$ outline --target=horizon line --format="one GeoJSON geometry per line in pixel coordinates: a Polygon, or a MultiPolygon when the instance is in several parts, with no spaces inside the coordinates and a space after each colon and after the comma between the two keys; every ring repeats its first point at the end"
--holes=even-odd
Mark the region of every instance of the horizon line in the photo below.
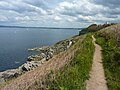
{"type": "Polygon", "coordinates": [[[32,26],[34,27],[26,26],[12,26],[0,25],[0,27],[4,27],[15,28],[43,28],[56,29],[83,29],[83,27],[50,27],[46,26],[45,28],[45,26],[41,27],[36,27],[32,26]]]}

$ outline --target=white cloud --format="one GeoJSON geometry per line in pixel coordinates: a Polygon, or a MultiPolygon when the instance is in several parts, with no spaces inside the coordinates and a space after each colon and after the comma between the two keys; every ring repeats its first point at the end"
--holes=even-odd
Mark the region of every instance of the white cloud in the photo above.
{"type": "Polygon", "coordinates": [[[26,17],[16,17],[14,18],[18,21],[30,21],[31,20],[29,16],[24,16],[26,17]]]}
{"type": "Polygon", "coordinates": [[[8,21],[8,18],[2,15],[0,15],[0,21],[8,21]]]}
{"type": "Polygon", "coordinates": [[[35,9],[36,11],[41,13],[42,14],[47,14],[47,12],[41,8],[35,7],[35,9]]]}
{"type": "Polygon", "coordinates": [[[60,9],[71,8],[75,7],[74,6],[74,4],[69,2],[65,2],[67,1],[60,3],[59,6],[60,9]]]}
{"type": "Polygon", "coordinates": [[[63,19],[62,18],[58,16],[55,16],[54,19],[55,21],[59,21],[63,19]]]}
{"type": "MultiPolygon", "coordinates": [[[[66,2],[61,2],[55,9],[56,13],[60,13],[61,15],[72,16],[76,17],[78,19],[75,21],[78,21],[82,23],[87,22],[85,23],[90,23],[94,22],[92,23],[96,22],[101,23],[99,22],[103,23],[107,21],[111,21],[109,20],[113,21],[113,18],[115,22],[116,20],[117,22],[118,18],[115,18],[119,16],[114,16],[115,12],[117,13],[115,14],[119,14],[120,12],[119,13],[120,8],[112,9],[106,6],[99,4],[92,3],[91,0],[78,0],[80,1],[76,0],[73,0],[73,2],[68,2],[64,1],[66,2]],[[99,14],[103,15],[100,17],[97,15],[99,14]]],[[[68,19],[68,21],[72,21],[72,19],[68,19]]]]}
{"type": "MultiPolygon", "coordinates": [[[[118,0],[96,0],[50,0],[52,1],[44,0],[15,0],[17,1],[11,0],[0,0],[0,21],[5,21],[10,23],[11,25],[13,21],[15,23],[20,23],[24,21],[24,23],[23,25],[27,24],[31,23],[30,24],[44,26],[50,25],[55,26],[60,25],[64,27],[66,23],[67,26],[68,24],[68,28],[72,23],[72,26],[77,27],[83,23],[87,25],[91,23],[97,22],[98,23],[103,23],[107,21],[113,22],[119,22],[120,15],[120,11],[119,2],[118,0]],[[59,23],[56,22],[60,21],[59,22],[59,23]]],[[[0,22],[1,25],[2,22],[0,22]]]]}
{"type": "Polygon", "coordinates": [[[71,17],[68,17],[67,21],[69,22],[73,22],[77,21],[77,17],[69,16],[71,17]]]}

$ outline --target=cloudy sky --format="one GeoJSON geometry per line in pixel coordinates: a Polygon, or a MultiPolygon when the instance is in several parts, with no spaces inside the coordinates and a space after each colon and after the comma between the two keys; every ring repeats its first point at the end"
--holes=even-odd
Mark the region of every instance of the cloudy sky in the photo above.
{"type": "Polygon", "coordinates": [[[0,0],[0,25],[23,26],[45,27],[43,26],[51,27],[84,27],[89,25],[92,23],[96,23],[115,22],[119,22],[120,20],[120,0],[0,0]]]}

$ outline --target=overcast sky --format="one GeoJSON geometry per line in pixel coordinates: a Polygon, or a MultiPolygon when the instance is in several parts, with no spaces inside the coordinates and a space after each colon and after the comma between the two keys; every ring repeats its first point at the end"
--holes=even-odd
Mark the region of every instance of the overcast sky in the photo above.
{"type": "Polygon", "coordinates": [[[119,22],[120,20],[120,0],[0,0],[0,25],[8,25],[15,26],[13,25],[20,26],[28,26],[43,27],[47,26],[48,27],[84,27],[89,25],[93,23],[97,23],[114,22],[119,22]]]}

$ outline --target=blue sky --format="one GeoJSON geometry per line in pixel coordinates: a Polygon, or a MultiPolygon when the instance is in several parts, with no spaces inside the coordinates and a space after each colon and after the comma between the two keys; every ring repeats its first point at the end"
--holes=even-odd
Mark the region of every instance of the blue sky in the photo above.
{"type": "Polygon", "coordinates": [[[0,0],[0,25],[23,26],[46,27],[85,27],[93,23],[99,23],[97,24],[108,22],[115,22],[119,23],[120,19],[120,1],[118,0],[0,0]]]}

